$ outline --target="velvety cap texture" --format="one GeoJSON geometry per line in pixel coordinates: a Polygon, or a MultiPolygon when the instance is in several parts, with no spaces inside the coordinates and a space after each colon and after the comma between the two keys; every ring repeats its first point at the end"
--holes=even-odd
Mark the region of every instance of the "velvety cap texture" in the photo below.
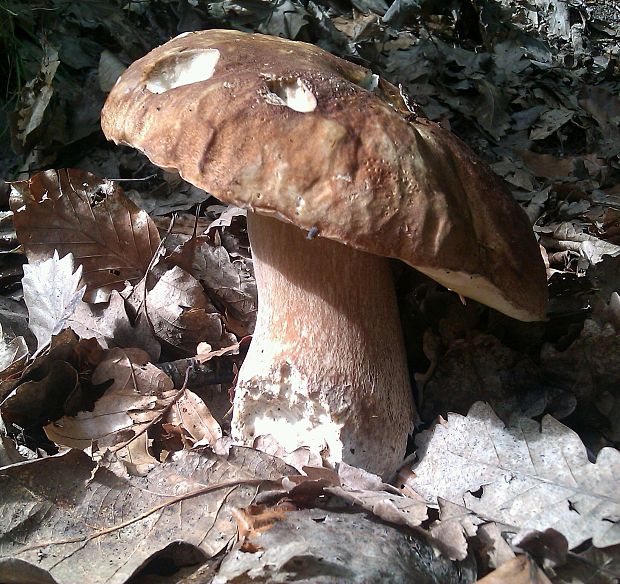
{"type": "Polygon", "coordinates": [[[108,139],[140,149],[158,166],[179,171],[182,177],[223,201],[293,223],[316,234],[374,254],[398,258],[450,288],[521,320],[544,319],[546,300],[546,277],[539,249],[526,216],[498,177],[452,133],[409,111],[396,88],[365,69],[308,44],[268,36],[231,31],[213,30],[182,34],[131,65],[113,88],[102,112],[102,127],[108,139]]]}

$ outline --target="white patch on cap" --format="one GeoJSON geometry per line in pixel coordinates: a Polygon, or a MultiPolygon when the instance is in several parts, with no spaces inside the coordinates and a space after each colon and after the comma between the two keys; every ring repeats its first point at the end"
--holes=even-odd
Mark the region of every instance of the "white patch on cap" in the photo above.
{"type": "Polygon", "coordinates": [[[300,79],[292,79],[272,79],[267,81],[268,90],[265,96],[267,101],[274,105],[283,105],[295,111],[303,113],[307,113],[315,110],[317,106],[317,101],[315,96],[306,84],[300,79]]]}
{"type": "Polygon", "coordinates": [[[210,79],[213,75],[221,53],[216,49],[204,49],[206,50],[184,52],[163,60],[150,72],[146,82],[146,89],[152,93],[160,94],[178,87],[204,81],[210,79]]]}

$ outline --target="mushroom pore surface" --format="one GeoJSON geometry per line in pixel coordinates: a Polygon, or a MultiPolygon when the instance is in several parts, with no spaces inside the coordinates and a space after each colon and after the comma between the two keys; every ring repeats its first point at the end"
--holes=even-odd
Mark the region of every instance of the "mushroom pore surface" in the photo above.
{"type": "Polygon", "coordinates": [[[301,446],[308,446],[332,463],[341,460],[379,474],[391,473],[402,460],[414,414],[410,384],[389,260],[319,237],[308,239],[305,231],[276,219],[248,213],[248,225],[259,296],[257,324],[250,349],[240,371],[235,393],[232,429],[234,438],[250,445],[256,436],[271,434],[289,451],[301,446]]]}

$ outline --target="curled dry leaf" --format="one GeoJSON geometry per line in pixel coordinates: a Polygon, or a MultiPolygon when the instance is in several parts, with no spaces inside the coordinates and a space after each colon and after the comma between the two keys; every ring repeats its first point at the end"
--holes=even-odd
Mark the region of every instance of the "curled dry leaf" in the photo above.
{"type": "MultiPolygon", "coordinates": [[[[257,289],[250,260],[240,257],[233,259],[225,247],[221,245],[213,245],[207,236],[199,236],[186,241],[171,257],[205,285],[205,287],[216,301],[224,307],[227,327],[241,337],[252,333],[255,325],[257,306],[257,289]]],[[[224,213],[217,222],[227,217],[229,221],[237,215],[224,213]]]]}
{"type": "Polygon", "coordinates": [[[196,356],[196,360],[202,363],[206,363],[215,357],[219,357],[227,355],[235,355],[239,353],[239,343],[233,343],[230,345],[214,351],[208,343],[199,343],[197,347],[196,356]]]}
{"type": "Polygon", "coordinates": [[[53,335],[58,333],[67,326],[67,322],[73,313],[84,295],[85,287],[78,289],[82,272],[80,265],[74,273],[74,261],[71,252],[59,260],[58,252],[54,249],[52,258],[36,261],[29,265],[24,265],[24,276],[22,280],[24,300],[29,312],[29,322],[31,330],[37,338],[37,351],[40,351],[49,344],[53,335]]]}
{"type": "Polygon", "coordinates": [[[11,115],[12,134],[15,147],[22,151],[31,146],[35,138],[37,129],[41,126],[47,109],[54,93],[54,86],[53,82],[60,63],[58,56],[58,50],[46,41],[42,43],[44,51],[42,58],[40,70],[35,78],[26,83],[21,91],[16,111],[11,115]]]}
{"type": "Polygon", "coordinates": [[[57,444],[73,448],[84,449],[95,443],[101,448],[109,447],[118,453],[120,457],[132,464],[141,472],[148,465],[156,462],[148,452],[147,429],[162,417],[166,409],[172,402],[176,393],[169,377],[149,362],[149,356],[139,349],[117,349],[110,349],[91,377],[94,384],[101,384],[111,380],[112,384],[96,402],[92,411],[82,411],[73,416],[63,416],[45,427],[48,438],[57,444]]]}
{"type": "Polygon", "coordinates": [[[311,467],[313,466],[320,467],[323,463],[321,456],[308,447],[300,447],[290,452],[286,451],[282,446],[271,434],[257,436],[252,443],[253,448],[280,458],[292,466],[301,471],[306,466],[311,467]]]}
{"type": "Polygon", "coordinates": [[[418,442],[420,461],[413,468],[414,472],[408,479],[408,487],[420,494],[430,504],[436,505],[439,497],[465,507],[486,519],[523,529],[543,531],[551,526],[565,536],[571,549],[590,539],[595,546],[604,547],[620,543],[617,519],[620,515],[620,499],[616,486],[620,476],[620,452],[611,448],[604,448],[599,452],[597,462],[592,464],[588,459],[585,447],[576,433],[548,415],[540,423],[522,417],[507,428],[486,403],[477,402],[466,416],[451,414],[447,421],[422,434],[418,442]]]}
{"type": "Polygon", "coordinates": [[[174,403],[165,416],[163,422],[179,429],[184,435],[184,439],[189,447],[198,442],[213,445],[223,436],[222,429],[203,400],[194,393],[186,389],[174,403]]]}
{"type": "Polygon", "coordinates": [[[51,257],[55,249],[62,255],[73,253],[76,264],[83,266],[82,280],[86,287],[85,300],[92,302],[106,302],[112,289],[123,290],[126,281],[134,284],[144,276],[160,240],[156,227],[146,213],[124,196],[121,189],[109,181],[100,179],[85,171],[65,169],[47,171],[36,174],[28,181],[12,183],[11,207],[14,213],[14,222],[18,238],[30,262],[51,257]]]}
{"type": "Polygon", "coordinates": [[[124,298],[114,289],[111,293],[107,304],[90,304],[83,302],[78,303],[74,312],[67,320],[68,326],[81,338],[95,338],[103,348],[137,348],[145,350],[153,361],[158,361],[161,351],[161,346],[155,337],[146,319],[139,317],[133,326],[130,321],[126,310],[124,298]]]}
{"type": "Polygon", "coordinates": [[[192,276],[176,265],[170,270],[164,273],[147,295],[147,313],[157,336],[171,345],[187,352],[195,354],[198,343],[206,341],[213,346],[227,346],[229,338],[224,334],[221,317],[214,306],[210,303],[200,283],[192,276]]]}
{"type": "Polygon", "coordinates": [[[288,490],[293,498],[308,496],[318,496],[322,491],[334,495],[359,506],[380,518],[391,523],[416,528],[427,518],[427,504],[420,498],[405,497],[399,494],[398,490],[382,481],[380,477],[364,470],[341,463],[342,469],[337,474],[329,469],[304,466],[303,471],[307,474],[289,476],[283,482],[284,488],[288,490]]]}
{"type": "Polygon", "coordinates": [[[0,379],[9,376],[25,362],[28,354],[28,348],[23,336],[13,337],[5,334],[2,325],[0,321],[0,379]]]}
{"type": "Polygon", "coordinates": [[[52,338],[49,348],[34,358],[23,367],[17,368],[15,372],[0,383],[0,412],[6,421],[14,422],[25,428],[36,428],[62,416],[66,413],[78,411],[80,404],[92,404],[91,388],[83,375],[89,376],[101,360],[103,351],[97,342],[92,339],[78,339],[71,329],[66,328],[52,338]]]}
{"type": "MultiPolygon", "coordinates": [[[[224,206],[223,205],[218,207],[224,209],[217,219],[213,220],[209,225],[205,233],[207,235],[213,236],[218,228],[222,227],[223,228],[230,227],[234,219],[238,217],[247,217],[247,210],[231,205],[224,206]]],[[[210,206],[209,210],[213,210],[215,208],[210,206]]]]}
{"type": "Polygon", "coordinates": [[[462,560],[467,557],[468,549],[468,538],[472,538],[477,534],[478,526],[484,522],[484,520],[472,512],[463,507],[442,499],[438,499],[438,503],[440,511],[440,519],[433,524],[430,528],[431,535],[442,544],[442,551],[452,560],[462,560]]]}
{"type": "Polygon", "coordinates": [[[481,555],[487,567],[495,569],[515,557],[515,553],[504,537],[505,532],[505,527],[493,522],[485,523],[479,526],[477,531],[478,541],[481,546],[481,555]]]}
{"type": "Polygon", "coordinates": [[[547,249],[565,251],[571,251],[581,257],[586,259],[591,265],[597,264],[603,260],[605,255],[616,257],[620,256],[620,246],[596,237],[588,233],[584,228],[578,227],[574,224],[569,222],[563,222],[558,224],[553,224],[543,227],[536,227],[535,231],[541,235],[541,242],[547,249]]]}

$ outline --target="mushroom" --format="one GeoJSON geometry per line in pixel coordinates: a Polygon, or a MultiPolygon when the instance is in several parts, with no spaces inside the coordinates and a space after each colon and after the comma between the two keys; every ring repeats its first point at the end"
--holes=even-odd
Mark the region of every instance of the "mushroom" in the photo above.
{"type": "Polygon", "coordinates": [[[130,66],[115,85],[102,112],[102,127],[108,139],[140,149],[159,167],[177,170],[186,180],[226,202],[248,209],[248,226],[259,296],[256,330],[235,389],[232,431],[234,438],[248,445],[261,434],[270,434],[288,450],[308,445],[330,462],[345,461],[384,476],[394,470],[403,457],[415,414],[389,259],[398,258],[447,287],[517,319],[528,321],[544,319],[546,299],[545,269],[530,224],[499,178],[454,135],[409,110],[397,88],[365,69],[308,44],[267,36],[218,29],[184,34],[159,47],[130,66]]]}

